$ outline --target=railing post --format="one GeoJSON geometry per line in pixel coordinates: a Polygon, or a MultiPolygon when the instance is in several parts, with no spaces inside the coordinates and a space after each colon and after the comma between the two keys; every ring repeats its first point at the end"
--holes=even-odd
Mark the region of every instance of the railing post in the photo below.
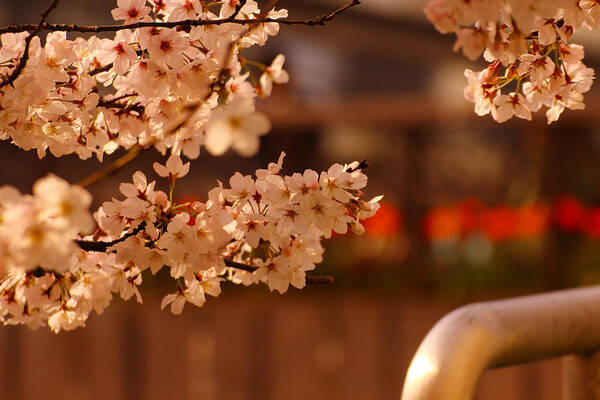
{"type": "Polygon", "coordinates": [[[563,400],[600,400],[600,352],[580,355],[574,355],[563,357],[562,362],[562,396],[563,400]]]}

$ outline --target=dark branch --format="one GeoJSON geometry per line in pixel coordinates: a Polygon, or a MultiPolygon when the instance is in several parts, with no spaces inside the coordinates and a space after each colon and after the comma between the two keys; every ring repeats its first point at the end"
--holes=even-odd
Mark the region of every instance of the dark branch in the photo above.
{"type": "Polygon", "coordinates": [[[247,0],[240,0],[236,6],[235,10],[234,11],[230,17],[228,18],[230,22],[231,21],[235,21],[236,18],[244,5],[246,4],[247,0]]]}
{"type": "Polygon", "coordinates": [[[127,153],[113,162],[107,166],[89,175],[76,183],[76,184],[81,186],[86,187],[96,182],[101,179],[114,174],[133,160],[141,153],[142,149],[141,145],[135,145],[131,147],[127,153]]]}
{"type": "Polygon", "coordinates": [[[258,267],[253,266],[242,263],[239,263],[226,258],[224,260],[226,266],[232,268],[245,271],[248,272],[252,272],[257,271],[258,267]]]}
{"type": "Polygon", "coordinates": [[[100,99],[98,103],[98,107],[113,108],[119,109],[121,113],[122,112],[134,111],[140,116],[142,116],[145,110],[144,106],[140,104],[128,104],[118,103],[116,99],[108,100],[100,99]]]}
{"type": "MultiPolygon", "coordinates": [[[[146,27],[160,27],[165,28],[188,27],[211,25],[219,25],[227,23],[233,23],[243,25],[251,25],[269,23],[278,23],[286,25],[307,25],[309,26],[322,25],[330,21],[339,14],[350,8],[360,4],[360,0],[353,0],[343,6],[329,13],[307,20],[281,19],[274,18],[240,19],[231,17],[213,20],[188,20],[169,22],[142,22],[120,25],[84,26],[73,24],[51,24],[43,22],[39,30],[37,30],[37,25],[33,24],[13,25],[0,28],[0,34],[7,33],[15,33],[29,31],[33,31],[32,35],[36,34],[40,30],[88,33],[114,32],[126,29],[134,29],[146,27]]],[[[233,15],[237,16],[235,10],[233,15]]]]}
{"type": "Polygon", "coordinates": [[[145,229],[146,222],[142,222],[133,230],[122,237],[118,239],[109,242],[93,241],[76,240],[76,242],[80,248],[86,251],[97,252],[105,252],[110,247],[122,242],[131,237],[136,235],[140,232],[145,229]]]}
{"type": "Polygon", "coordinates": [[[89,75],[93,76],[100,73],[109,71],[113,66],[113,64],[111,63],[101,67],[95,68],[94,70],[90,71],[89,75]]]}
{"type": "Polygon", "coordinates": [[[12,85],[22,72],[25,68],[29,57],[29,52],[30,44],[33,38],[38,35],[36,34],[41,31],[47,19],[52,11],[57,7],[60,0],[53,0],[49,7],[42,13],[40,22],[35,26],[30,34],[25,40],[25,45],[23,54],[20,59],[16,67],[9,76],[0,83],[0,89],[8,85],[12,85]]]}
{"type": "Polygon", "coordinates": [[[307,275],[306,278],[306,282],[309,284],[333,284],[334,282],[334,277],[332,276],[327,275],[323,276],[319,275],[307,275]]]}

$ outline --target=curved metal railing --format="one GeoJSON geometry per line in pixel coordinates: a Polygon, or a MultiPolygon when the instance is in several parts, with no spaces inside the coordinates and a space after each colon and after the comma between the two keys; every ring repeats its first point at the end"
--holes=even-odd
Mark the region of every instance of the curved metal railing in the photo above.
{"type": "Polygon", "coordinates": [[[413,359],[407,373],[401,400],[469,400],[473,398],[479,378],[489,369],[564,355],[588,352],[600,349],[600,286],[552,292],[503,300],[470,304],[453,311],[440,320],[425,337],[413,359]]]}

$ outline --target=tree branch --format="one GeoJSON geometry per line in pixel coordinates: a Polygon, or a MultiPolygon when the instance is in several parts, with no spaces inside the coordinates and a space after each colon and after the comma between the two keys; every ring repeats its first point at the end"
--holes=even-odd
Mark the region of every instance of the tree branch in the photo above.
{"type": "Polygon", "coordinates": [[[333,284],[334,282],[334,277],[329,275],[307,275],[306,278],[306,283],[309,284],[333,284]]]}
{"type": "Polygon", "coordinates": [[[145,221],[141,223],[134,229],[120,238],[109,242],[98,241],[94,241],[76,240],[76,243],[82,250],[94,252],[104,252],[110,247],[122,242],[144,230],[146,225],[145,221]]]}
{"type": "MultiPolygon", "coordinates": [[[[132,231],[117,239],[110,242],[77,240],[76,242],[82,250],[93,252],[106,252],[107,249],[115,245],[124,241],[130,237],[135,236],[145,228],[145,222],[143,222],[132,231]]],[[[245,271],[250,273],[258,270],[258,267],[242,263],[239,263],[224,257],[224,262],[227,267],[245,271]]],[[[334,280],[333,276],[307,275],[305,280],[309,284],[333,284],[334,280]]]]}
{"type": "Polygon", "coordinates": [[[37,26],[34,26],[32,31],[29,36],[25,39],[25,45],[23,54],[20,59],[16,67],[8,77],[3,80],[0,84],[0,89],[8,85],[12,85],[22,72],[25,68],[29,57],[29,51],[31,40],[32,42],[33,37],[37,36],[37,33],[41,31],[47,19],[52,11],[57,7],[60,0],[53,0],[52,2],[46,10],[46,11],[41,14],[41,19],[37,26]]]}
{"type": "Polygon", "coordinates": [[[248,272],[252,272],[257,271],[258,267],[253,266],[242,263],[236,262],[232,260],[225,258],[224,259],[225,265],[228,267],[248,272]]]}
{"type": "Polygon", "coordinates": [[[105,177],[106,177],[115,173],[126,165],[134,159],[140,154],[143,149],[138,143],[128,150],[126,154],[116,160],[112,163],[105,167],[89,175],[76,183],[76,184],[81,186],[86,187],[105,177]]]}
{"type": "Polygon", "coordinates": [[[169,22],[158,22],[154,21],[142,22],[120,25],[83,26],[74,24],[51,24],[43,22],[39,25],[32,24],[12,25],[0,28],[0,34],[7,33],[15,33],[29,31],[33,31],[32,36],[41,30],[89,33],[114,32],[126,29],[134,29],[146,27],[172,28],[179,27],[190,27],[210,25],[219,25],[227,23],[233,23],[243,25],[249,25],[269,23],[278,23],[286,25],[306,25],[310,26],[323,25],[331,20],[341,13],[352,7],[356,6],[360,4],[360,0],[352,0],[332,12],[310,19],[304,20],[286,19],[268,18],[266,17],[254,19],[238,19],[236,11],[232,14],[234,18],[230,17],[221,19],[209,20],[188,20],[169,22]],[[40,25],[40,29],[36,28],[40,25]]]}
{"type": "Polygon", "coordinates": [[[237,4],[232,14],[228,19],[231,21],[235,21],[236,18],[243,7],[246,4],[247,0],[240,0],[237,4]]]}
{"type": "Polygon", "coordinates": [[[90,74],[88,75],[93,76],[100,73],[109,71],[113,66],[113,63],[110,63],[106,65],[105,66],[96,68],[88,73],[90,74]]]}
{"type": "Polygon", "coordinates": [[[135,111],[140,116],[142,116],[146,108],[141,104],[128,104],[118,103],[116,99],[108,100],[104,100],[102,97],[98,102],[98,107],[111,108],[115,108],[121,110],[119,113],[130,111],[135,111]]]}
{"type": "Polygon", "coordinates": [[[131,237],[136,235],[140,232],[145,229],[146,223],[142,222],[134,229],[120,238],[109,242],[97,241],[91,241],[77,240],[75,241],[82,250],[94,252],[104,252],[110,247],[122,242],[131,237]]]}

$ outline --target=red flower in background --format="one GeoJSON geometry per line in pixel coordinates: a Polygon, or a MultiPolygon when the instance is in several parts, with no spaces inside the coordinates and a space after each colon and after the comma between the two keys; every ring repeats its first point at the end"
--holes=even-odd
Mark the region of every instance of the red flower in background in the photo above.
{"type": "Polygon", "coordinates": [[[591,236],[596,238],[600,238],[600,207],[595,207],[589,210],[588,210],[584,217],[582,221],[583,228],[587,234],[591,236]]]}
{"type": "Polygon", "coordinates": [[[442,208],[440,207],[431,209],[424,219],[423,228],[425,235],[431,240],[443,240],[458,237],[461,233],[461,214],[457,208],[442,208]]]}
{"type": "Polygon", "coordinates": [[[550,209],[547,205],[539,204],[531,204],[533,205],[522,206],[516,210],[517,216],[517,224],[515,233],[517,237],[527,238],[537,236],[543,234],[548,230],[549,224],[550,209]]]}
{"type": "MultiPolygon", "coordinates": [[[[492,241],[500,241],[515,238],[527,238],[542,234],[548,229],[550,211],[547,205],[537,203],[516,208],[505,206],[486,208],[478,199],[468,199],[456,205],[449,207],[433,207],[425,217],[423,226],[425,234],[430,240],[442,240],[454,237],[465,237],[475,231],[481,231],[492,241]]],[[[600,236],[600,212],[598,230],[600,236]]]]}
{"type": "Polygon", "coordinates": [[[458,212],[460,216],[461,230],[462,236],[466,236],[472,232],[479,229],[481,223],[480,218],[481,214],[484,210],[484,206],[482,202],[478,199],[474,198],[469,198],[461,202],[458,206],[458,212]]]}
{"type": "Polygon", "coordinates": [[[562,229],[568,232],[577,232],[582,230],[586,224],[587,213],[584,207],[579,200],[572,196],[568,195],[565,195],[558,198],[555,202],[553,216],[554,222],[562,229]]]}
{"type": "Polygon", "coordinates": [[[486,210],[481,214],[481,227],[483,231],[491,241],[500,241],[511,237],[516,233],[518,224],[518,215],[515,210],[507,207],[502,206],[486,210]]]}
{"type": "Polygon", "coordinates": [[[402,216],[399,208],[389,203],[381,201],[379,209],[375,215],[367,219],[363,223],[365,229],[365,233],[370,236],[385,237],[390,237],[395,236],[402,230],[402,216]]]}

